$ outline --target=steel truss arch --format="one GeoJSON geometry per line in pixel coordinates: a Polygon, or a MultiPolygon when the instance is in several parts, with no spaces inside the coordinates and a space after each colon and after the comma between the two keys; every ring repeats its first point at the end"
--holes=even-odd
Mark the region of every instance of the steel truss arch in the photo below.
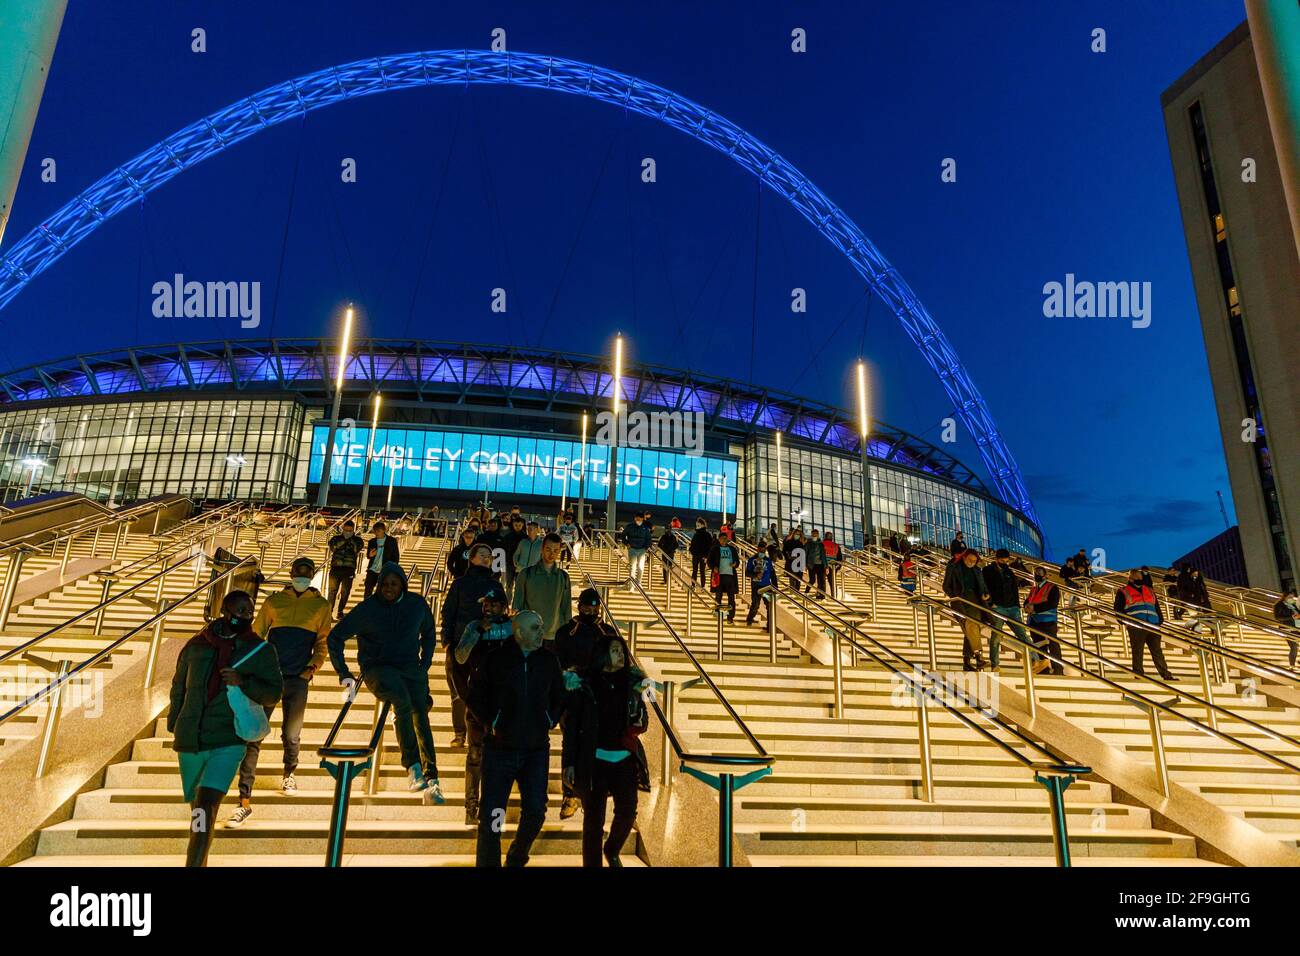
{"type": "Polygon", "coordinates": [[[694,102],[652,83],[588,63],[537,54],[465,50],[420,52],[374,57],[319,71],[266,88],[183,128],[104,176],[19,240],[0,261],[0,310],[31,281],[102,224],[183,171],[262,130],[336,102],[377,93],[427,86],[476,84],[509,85],[557,91],[596,99],[665,123],[727,155],[787,201],[845,257],[898,318],[913,343],[930,365],[976,444],[992,484],[1004,500],[1038,523],[1020,471],[981,395],[944,334],[906,282],[851,219],[798,170],[763,143],[729,121],[694,102]]]}

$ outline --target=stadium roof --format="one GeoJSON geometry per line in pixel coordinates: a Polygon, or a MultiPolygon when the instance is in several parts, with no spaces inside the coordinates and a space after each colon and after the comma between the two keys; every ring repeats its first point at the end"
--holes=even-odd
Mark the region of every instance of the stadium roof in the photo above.
{"type": "MultiPolygon", "coordinates": [[[[0,374],[0,409],[23,403],[145,394],[222,391],[324,393],[337,375],[337,339],[224,340],[129,348],[77,355],[0,374]]],[[[418,400],[465,404],[473,398],[491,397],[513,405],[549,408],[593,403],[611,395],[612,381],[606,359],[595,356],[522,348],[447,342],[371,338],[353,342],[344,387],[404,391],[418,400]]],[[[746,435],[774,429],[807,442],[861,454],[857,424],[846,410],[784,392],[686,370],[639,363],[623,372],[624,394],[632,405],[705,414],[708,429],[746,435]]],[[[996,499],[979,477],[949,453],[905,431],[875,420],[869,448],[871,457],[929,473],[996,499]]]]}

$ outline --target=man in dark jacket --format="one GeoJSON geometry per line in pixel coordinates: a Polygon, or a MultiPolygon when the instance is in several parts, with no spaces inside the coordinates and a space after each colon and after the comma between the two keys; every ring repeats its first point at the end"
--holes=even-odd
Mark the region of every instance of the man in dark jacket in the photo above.
{"type": "Polygon", "coordinates": [[[664,562],[663,569],[663,583],[668,584],[670,572],[670,566],[675,563],[675,554],[679,547],[679,542],[675,531],[669,526],[656,542],[664,562]]]}
{"type": "MultiPolygon", "coordinates": [[[[1291,632],[1300,632],[1300,602],[1297,598],[1297,590],[1293,587],[1289,587],[1283,593],[1280,600],[1274,605],[1273,616],[1281,628],[1291,632]]],[[[1289,647],[1289,667],[1295,668],[1300,642],[1288,636],[1286,639],[1289,647]]]]}
{"type": "MultiPolygon", "coordinates": [[[[513,630],[510,622],[508,601],[504,587],[494,580],[480,599],[480,616],[466,626],[458,642],[447,650],[449,683],[456,698],[463,701],[478,669],[487,657],[505,641],[513,639],[513,630]]],[[[467,826],[476,826],[479,822],[482,758],[485,729],[472,713],[465,713],[463,718],[466,726],[467,748],[465,770],[465,821],[467,826]]]]}
{"type": "Polygon", "coordinates": [[[426,600],[418,594],[408,592],[405,574],[397,563],[387,563],[379,573],[378,590],[347,614],[332,630],[327,640],[330,658],[341,683],[354,695],[357,687],[344,655],[344,644],[355,635],[358,642],[357,660],[362,680],[378,701],[391,704],[404,768],[408,770],[410,791],[426,791],[426,798],[437,804],[445,803],[438,777],[435,748],[428,716],[433,704],[427,680],[437,638],[436,624],[426,600]]]}
{"type": "Polygon", "coordinates": [[[707,587],[707,559],[714,545],[714,536],[708,531],[707,524],[703,518],[696,520],[696,529],[690,541],[689,550],[692,560],[692,583],[697,581],[700,587],[707,587]]]}
{"type": "Polygon", "coordinates": [[[518,782],[521,808],[517,832],[507,853],[506,866],[521,867],[527,864],[531,846],[541,830],[545,818],[550,755],[550,731],[557,723],[563,707],[564,682],[558,658],[542,646],[543,622],[535,612],[522,611],[512,619],[515,637],[490,654],[475,674],[468,691],[467,706],[486,729],[482,771],[482,798],[477,841],[476,866],[501,867],[500,846],[510,791],[518,782]]]}
{"type": "Polygon", "coordinates": [[[474,546],[476,535],[472,529],[466,528],[461,532],[459,541],[451,546],[448,553],[447,564],[450,580],[454,581],[462,576],[468,570],[470,549],[474,546]]]}
{"type": "Polygon", "coordinates": [[[330,554],[329,563],[329,583],[328,598],[331,608],[337,607],[335,619],[341,619],[346,609],[347,600],[352,587],[354,578],[361,564],[362,540],[355,535],[355,523],[349,520],[344,522],[340,533],[331,537],[327,546],[330,554]]]}
{"type": "MultiPolygon", "coordinates": [[[[1001,617],[992,617],[989,644],[989,663],[992,670],[998,671],[1000,659],[1000,642],[1003,631],[1009,627],[1019,640],[1024,641],[1028,638],[1025,630],[1018,622],[1022,621],[1020,607],[1020,589],[1024,586],[1012,567],[1009,549],[1001,548],[996,551],[995,562],[984,569],[984,578],[989,594],[989,604],[993,612],[1001,617]],[[1010,624],[1002,618],[1011,618],[1010,624]]],[[[1023,645],[1017,645],[1017,651],[1024,653],[1023,645]]]]}
{"type": "Polygon", "coordinates": [[[499,576],[492,571],[493,551],[488,543],[479,540],[470,548],[469,565],[465,573],[454,581],[448,591],[441,608],[440,640],[445,652],[445,678],[452,696],[453,749],[466,746],[467,727],[464,700],[458,689],[454,673],[454,650],[469,623],[479,618],[482,612],[481,602],[485,594],[500,583],[499,576]]]}
{"type": "Polygon", "coordinates": [[[1152,588],[1143,584],[1139,567],[1129,570],[1128,583],[1115,591],[1114,611],[1135,621],[1134,625],[1126,625],[1131,647],[1132,670],[1140,676],[1144,675],[1143,662],[1143,648],[1149,648],[1152,660],[1164,681],[1172,681],[1173,677],[1165,661],[1160,642],[1160,635],[1156,629],[1163,621],[1158,602],[1152,588]]]}
{"type": "Polygon", "coordinates": [[[364,589],[364,596],[368,598],[373,592],[381,572],[385,565],[391,563],[400,565],[400,554],[397,540],[388,534],[386,524],[379,520],[372,527],[373,536],[366,546],[366,573],[364,589]]]}
{"type": "MultiPolygon", "coordinates": [[[[618,635],[613,626],[602,620],[600,610],[601,600],[598,591],[593,588],[587,588],[580,594],[577,604],[578,614],[556,632],[554,649],[566,674],[570,674],[585,670],[591,666],[593,651],[600,641],[618,635]]],[[[569,786],[564,785],[560,819],[568,819],[575,814],[580,804],[577,796],[569,786]]],[[[566,676],[566,687],[571,679],[566,676]]]]}
{"type": "Polygon", "coordinates": [[[963,645],[963,670],[983,670],[984,662],[982,650],[981,624],[984,618],[983,608],[989,603],[989,593],[982,571],[977,565],[980,558],[975,550],[966,550],[960,559],[949,563],[943,586],[945,594],[950,597],[953,610],[961,615],[964,638],[963,645]]]}
{"type": "Polygon", "coordinates": [[[652,530],[646,525],[644,513],[636,512],[631,523],[625,526],[622,533],[623,541],[627,549],[627,558],[629,566],[629,577],[627,588],[630,592],[633,588],[633,582],[640,583],[646,560],[646,554],[653,541],[652,530]]]}

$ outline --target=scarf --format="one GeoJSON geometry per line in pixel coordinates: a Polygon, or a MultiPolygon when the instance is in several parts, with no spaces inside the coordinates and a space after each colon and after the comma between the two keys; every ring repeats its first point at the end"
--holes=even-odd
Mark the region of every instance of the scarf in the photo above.
{"type": "Polygon", "coordinates": [[[249,624],[229,637],[223,637],[217,631],[225,629],[220,619],[211,622],[201,631],[190,640],[189,645],[207,645],[213,647],[215,654],[214,665],[209,674],[207,689],[207,699],[210,703],[219,695],[225,685],[221,675],[222,670],[231,666],[233,659],[236,641],[241,638],[248,639],[255,637],[249,624]]]}

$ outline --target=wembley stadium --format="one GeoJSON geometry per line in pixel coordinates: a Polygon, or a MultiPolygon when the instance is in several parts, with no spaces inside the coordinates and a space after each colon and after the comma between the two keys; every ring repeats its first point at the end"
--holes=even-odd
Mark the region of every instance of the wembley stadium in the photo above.
{"type": "MultiPolygon", "coordinates": [[[[321,479],[340,363],[338,341],[326,338],[214,341],[78,355],[0,374],[0,501],[70,491],[115,505],[170,493],[192,497],[290,503],[313,497],[321,479]]],[[[580,495],[602,509],[609,489],[604,449],[582,440],[583,417],[609,408],[614,378],[607,358],[464,343],[363,339],[352,343],[343,374],[339,417],[330,465],[332,503],[356,502],[367,479],[377,495],[392,489],[403,508],[461,506],[489,495],[543,511],[580,495]],[[383,396],[371,444],[376,392],[383,396]]],[[[703,424],[702,448],[620,448],[616,468],[619,502],[685,518],[698,514],[725,517],[750,530],[793,521],[827,530],[856,547],[862,543],[861,439],[851,413],[811,399],[680,369],[637,363],[619,377],[628,409],[697,415],[703,424]]],[[[869,445],[873,530],[945,544],[958,529],[972,545],[1042,555],[1042,531],[1030,517],[999,498],[976,473],[947,452],[901,429],[873,420],[869,445]]]]}

